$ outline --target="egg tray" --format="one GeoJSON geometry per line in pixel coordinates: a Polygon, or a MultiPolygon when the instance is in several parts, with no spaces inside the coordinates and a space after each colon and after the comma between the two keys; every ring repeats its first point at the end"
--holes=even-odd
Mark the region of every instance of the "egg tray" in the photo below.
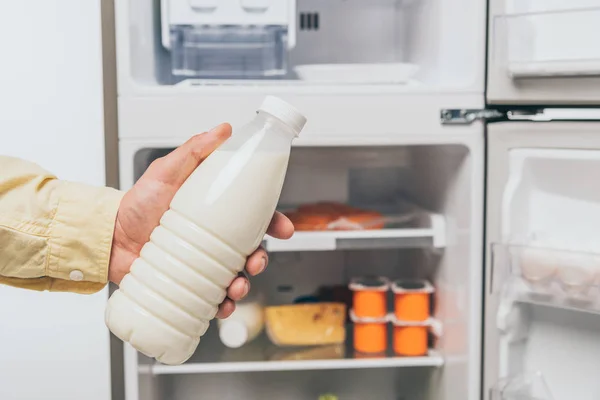
{"type": "Polygon", "coordinates": [[[600,307],[600,254],[534,246],[512,245],[506,245],[501,249],[504,254],[500,256],[497,245],[494,249],[494,271],[503,268],[499,263],[505,264],[504,269],[508,268],[509,276],[506,280],[506,289],[534,301],[545,301],[549,302],[562,301],[569,302],[571,306],[583,308],[593,308],[600,307]]]}

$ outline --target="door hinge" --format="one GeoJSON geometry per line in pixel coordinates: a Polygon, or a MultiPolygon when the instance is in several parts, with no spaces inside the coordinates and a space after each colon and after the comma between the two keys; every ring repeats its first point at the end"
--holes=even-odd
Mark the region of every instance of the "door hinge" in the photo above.
{"type": "Polygon", "coordinates": [[[442,125],[467,125],[472,123],[477,120],[489,121],[492,120],[501,120],[506,119],[506,113],[495,109],[442,109],[440,113],[440,121],[442,125]]]}

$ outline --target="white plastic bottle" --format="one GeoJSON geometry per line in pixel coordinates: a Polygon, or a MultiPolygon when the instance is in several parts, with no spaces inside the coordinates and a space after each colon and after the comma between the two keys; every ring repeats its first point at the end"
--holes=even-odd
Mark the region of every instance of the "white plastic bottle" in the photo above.
{"type": "Polygon", "coordinates": [[[181,364],[192,355],[226,295],[226,288],[244,267],[246,259],[261,243],[278,202],[287,168],[292,141],[300,132],[307,120],[294,108],[276,97],[267,97],[250,123],[234,131],[232,137],[206,159],[191,175],[178,191],[140,255],[109,300],[105,316],[107,327],[120,339],[129,343],[140,352],[156,359],[165,364],[181,364]]]}
{"type": "Polygon", "coordinates": [[[226,347],[233,348],[238,348],[248,343],[257,338],[264,328],[265,321],[264,308],[264,301],[262,295],[252,296],[238,303],[234,312],[226,319],[218,321],[219,335],[221,341],[226,347]]]}

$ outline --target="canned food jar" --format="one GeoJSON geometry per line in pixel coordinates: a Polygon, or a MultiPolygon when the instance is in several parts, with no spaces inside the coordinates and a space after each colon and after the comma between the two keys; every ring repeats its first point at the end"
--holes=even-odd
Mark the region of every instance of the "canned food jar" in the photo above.
{"type": "Polygon", "coordinates": [[[384,317],[388,314],[387,299],[387,295],[390,287],[389,280],[383,277],[360,277],[352,280],[349,287],[353,294],[353,311],[357,317],[378,318],[384,317]]]}
{"type": "Polygon", "coordinates": [[[350,316],[353,323],[353,342],[354,350],[361,353],[367,353],[374,354],[386,352],[388,341],[388,331],[389,319],[387,315],[383,317],[373,318],[359,317],[355,315],[354,311],[350,311],[350,316]]]}
{"type": "Polygon", "coordinates": [[[433,286],[428,281],[422,280],[395,280],[392,285],[392,290],[394,294],[394,312],[397,319],[407,321],[424,321],[430,318],[430,309],[431,295],[434,291],[433,286]]]}
{"type": "Polygon", "coordinates": [[[392,345],[395,354],[403,356],[425,356],[428,352],[428,334],[431,324],[431,320],[423,321],[402,321],[392,317],[393,330],[392,345]]]}

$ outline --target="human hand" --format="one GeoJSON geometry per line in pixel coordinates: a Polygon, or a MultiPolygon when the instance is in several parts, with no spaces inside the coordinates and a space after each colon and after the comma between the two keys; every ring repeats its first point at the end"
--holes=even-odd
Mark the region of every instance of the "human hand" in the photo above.
{"type": "MultiPolygon", "coordinates": [[[[116,220],[109,267],[109,280],[118,284],[129,271],[132,264],[138,257],[143,246],[149,239],[154,228],[159,225],[161,217],[168,209],[171,201],[179,188],[200,163],[231,135],[231,126],[223,123],[209,132],[194,136],[181,146],[169,154],[154,161],[143,175],[124,196],[120,204],[116,220]]],[[[249,280],[244,276],[239,276],[230,285],[227,292],[227,297],[220,306],[217,314],[217,318],[226,318],[235,310],[235,303],[246,296],[250,288],[249,280]]],[[[282,239],[290,238],[294,231],[293,224],[282,214],[276,211],[267,232],[269,235],[282,239]]],[[[254,276],[264,271],[269,260],[265,249],[260,248],[248,257],[245,268],[249,275],[254,276]]]]}

